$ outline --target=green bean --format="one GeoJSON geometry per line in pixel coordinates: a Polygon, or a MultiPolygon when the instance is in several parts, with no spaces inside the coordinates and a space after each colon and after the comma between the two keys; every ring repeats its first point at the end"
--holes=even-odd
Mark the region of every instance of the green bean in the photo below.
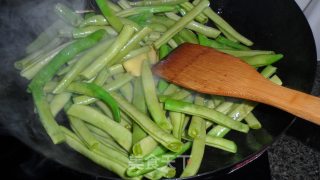
{"type": "Polygon", "coordinates": [[[163,154],[164,154],[169,150],[164,147],[165,146],[160,145],[156,147],[152,152],[147,155],[144,156],[143,159],[145,161],[158,156],[158,157],[162,155],[163,154]]]}
{"type": "MultiPolygon", "coordinates": [[[[100,101],[97,101],[96,104],[102,112],[110,118],[114,117],[113,116],[111,109],[104,103],[100,101]]],[[[122,126],[129,130],[131,130],[132,127],[131,122],[131,121],[126,119],[126,116],[124,116],[124,113],[120,112],[121,119],[119,123],[122,126]]]]}
{"type": "Polygon", "coordinates": [[[93,83],[99,86],[101,86],[106,82],[109,77],[111,77],[111,75],[108,70],[109,69],[103,68],[105,69],[101,70],[94,80],[93,83]]]}
{"type": "MultiPolygon", "coordinates": [[[[99,128],[96,127],[96,126],[86,123],[85,124],[90,131],[91,132],[94,134],[95,134],[103,138],[104,139],[112,139],[112,137],[110,135],[99,128]]],[[[103,104],[105,103],[100,102],[103,104]]]]}
{"type": "Polygon", "coordinates": [[[128,1],[126,0],[120,0],[117,2],[119,6],[123,9],[127,9],[132,8],[132,7],[128,1]]]}
{"type": "Polygon", "coordinates": [[[111,27],[109,26],[86,26],[88,27],[78,28],[74,29],[72,33],[73,38],[82,38],[88,36],[88,35],[93,33],[94,32],[101,29],[105,30],[110,36],[115,36],[119,34],[111,27]]]}
{"type": "Polygon", "coordinates": [[[102,53],[114,43],[114,38],[109,38],[105,40],[104,40],[100,43],[94,47],[89,51],[84,54],[73,67],[62,79],[54,90],[53,93],[60,93],[64,91],[69,84],[73,81],[74,81],[84,68],[85,68],[102,53]]]}
{"type": "Polygon", "coordinates": [[[72,94],[67,92],[66,92],[59,94],[54,96],[54,97],[50,103],[50,109],[53,116],[54,118],[58,113],[65,105],[70,99],[72,94]]]}
{"type": "Polygon", "coordinates": [[[160,46],[168,42],[175,34],[181,30],[195,18],[203,9],[209,6],[209,2],[207,0],[203,0],[192,10],[185,16],[183,17],[166,32],[163,35],[163,36],[154,43],[155,48],[159,50],[160,46]]]}
{"type": "Polygon", "coordinates": [[[132,151],[135,156],[139,156],[144,157],[146,155],[151,153],[158,145],[157,141],[156,141],[150,136],[146,136],[146,137],[142,139],[133,145],[132,151]]]}
{"type": "MultiPolygon", "coordinates": [[[[197,22],[193,21],[189,21],[185,26],[185,28],[189,29],[194,31],[205,35],[209,37],[215,38],[220,35],[220,31],[212,27],[206,26],[197,22]]],[[[170,17],[168,18],[177,22],[175,23],[182,21],[184,17],[189,16],[187,15],[185,16],[181,18],[181,17],[173,13],[166,13],[167,17],[170,17]]],[[[192,12],[191,10],[190,12],[192,12]]]]}
{"type": "Polygon", "coordinates": [[[153,28],[153,31],[161,32],[162,33],[166,32],[168,28],[164,25],[162,24],[155,23],[151,23],[148,25],[152,30],[153,28]]]}
{"type": "Polygon", "coordinates": [[[67,112],[68,115],[76,117],[85,121],[102,129],[112,136],[125,150],[129,151],[131,147],[132,143],[131,138],[132,140],[132,135],[130,131],[110,119],[109,118],[98,111],[90,107],[82,105],[72,105],[68,111],[67,112]]]}
{"type": "MultiPolygon", "coordinates": [[[[123,156],[128,157],[128,152],[124,149],[116,142],[114,140],[111,136],[111,138],[106,138],[103,136],[98,135],[97,133],[93,133],[94,136],[99,140],[100,144],[101,145],[102,145],[119,153],[123,156]]],[[[99,148],[101,147],[100,145],[99,148]]],[[[88,124],[87,122],[86,124],[88,124]]]]}
{"type": "Polygon", "coordinates": [[[65,138],[61,131],[50,110],[48,102],[46,102],[45,95],[46,95],[43,89],[46,83],[52,79],[54,75],[59,69],[65,63],[70,60],[80,52],[85,50],[91,47],[104,37],[105,31],[97,31],[91,35],[86,38],[80,39],[69,45],[62,50],[43,68],[37,74],[33,79],[29,85],[29,89],[32,93],[36,108],[37,108],[40,118],[42,124],[51,138],[54,144],[62,142],[65,138]]]}
{"type": "Polygon", "coordinates": [[[131,51],[124,57],[123,58],[124,61],[132,58],[144,53],[149,52],[151,48],[149,47],[151,46],[144,46],[142,47],[131,51]]]}
{"type": "Polygon", "coordinates": [[[178,44],[175,40],[171,39],[169,40],[167,41],[169,42],[167,42],[170,47],[174,49],[178,47],[178,44]]]}
{"type": "Polygon", "coordinates": [[[158,97],[160,102],[165,102],[167,99],[172,98],[170,99],[180,100],[184,99],[190,95],[192,94],[188,91],[184,90],[180,90],[178,91],[173,93],[169,95],[159,95],[159,97],[158,97]]]}
{"type": "Polygon", "coordinates": [[[164,90],[163,95],[169,95],[178,91],[179,91],[179,87],[177,85],[173,84],[169,84],[169,85],[165,91],[164,90]]]}
{"type": "Polygon", "coordinates": [[[112,75],[121,74],[119,73],[124,73],[125,71],[124,66],[123,68],[122,64],[116,64],[112,66],[107,69],[110,74],[112,75]]]}
{"type": "MultiPolygon", "coordinates": [[[[248,101],[243,101],[242,103],[235,108],[230,112],[229,111],[228,116],[232,118],[237,121],[240,121],[247,116],[247,114],[253,110],[258,104],[259,103],[248,101]]],[[[221,126],[216,126],[208,132],[208,135],[218,137],[224,137],[230,130],[229,128],[221,126]]],[[[270,78],[271,81],[279,84],[280,85],[281,85],[281,81],[277,81],[280,80],[276,77],[278,76],[272,76],[276,78],[270,78]]],[[[262,75],[264,75],[263,73],[262,75]]]]}
{"type": "Polygon", "coordinates": [[[260,54],[262,55],[249,56],[245,57],[245,56],[240,57],[240,59],[252,66],[255,67],[260,67],[273,64],[274,63],[278,61],[283,58],[283,55],[281,54],[260,54]]]}
{"type": "Polygon", "coordinates": [[[138,1],[130,2],[130,5],[133,6],[156,6],[161,5],[159,6],[168,5],[175,5],[188,1],[186,0],[142,0],[138,1]]]}
{"type": "MultiPolygon", "coordinates": [[[[243,36],[239,33],[223,19],[217,14],[209,7],[205,9],[204,9],[203,13],[216,24],[221,28],[223,29],[231,35],[236,39],[242,43],[248,46],[254,45],[253,44],[253,42],[243,36]]],[[[199,3],[202,1],[198,1],[199,3]]],[[[195,1],[194,3],[196,3],[195,1]]]]}
{"type": "Polygon", "coordinates": [[[187,29],[184,29],[182,30],[178,33],[182,38],[184,40],[187,42],[195,44],[198,44],[198,40],[195,34],[191,31],[187,29]]]}
{"type": "Polygon", "coordinates": [[[60,125],[60,130],[63,131],[63,132],[66,137],[66,142],[71,148],[90,159],[96,163],[104,167],[117,174],[121,177],[123,178],[127,178],[126,175],[126,168],[128,168],[124,166],[119,164],[118,162],[111,157],[107,158],[106,156],[102,156],[101,154],[91,151],[85,147],[85,146],[78,137],[69,130],[68,129],[61,126],[60,125]]]}
{"type": "Polygon", "coordinates": [[[131,26],[125,25],[123,29],[113,44],[113,46],[108,48],[102,55],[91,64],[83,71],[82,70],[81,76],[87,79],[91,79],[92,78],[109,63],[112,59],[114,57],[118,54],[121,49],[128,41],[131,37],[134,32],[134,30],[131,26]]]}
{"type": "Polygon", "coordinates": [[[40,34],[35,40],[26,47],[26,53],[29,54],[39,50],[40,49],[52,41],[52,39],[56,37],[58,35],[58,31],[60,28],[65,26],[65,24],[63,21],[59,20],[58,20],[55,22],[45,30],[41,33],[40,34]]]}
{"type": "Polygon", "coordinates": [[[249,112],[248,114],[244,119],[250,128],[255,129],[260,129],[262,126],[260,122],[259,121],[252,112],[249,112]]]}
{"type": "MultiPolygon", "coordinates": [[[[110,147],[109,144],[107,145],[106,146],[105,143],[98,142],[100,143],[97,149],[94,149],[92,150],[102,155],[113,159],[123,166],[128,166],[129,160],[128,155],[116,149],[113,148],[115,147],[110,147]]],[[[97,136],[96,138],[98,139],[97,136]]]]}
{"type": "MultiPolygon", "coordinates": [[[[203,124],[204,121],[205,120],[200,117],[196,116],[192,116],[191,123],[190,123],[188,131],[188,135],[193,138],[195,138],[201,135],[202,128],[201,128],[203,124]]],[[[204,98],[198,95],[195,98],[195,102],[193,102],[197,105],[201,105],[202,107],[204,104],[204,98]]]]}
{"type": "Polygon", "coordinates": [[[102,13],[107,20],[114,29],[118,32],[122,31],[124,25],[123,24],[120,20],[120,18],[116,16],[114,11],[111,7],[110,9],[110,4],[106,2],[108,1],[102,0],[96,0],[96,2],[102,13]]]}
{"type": "Polygon", "coordinates": [[[255,50],[237,50],[221,49],[217,49],[217,50],[233,56],[237,57],[250,56],[263,55],[267,55],[269,54],[270,55],[275,53],[272,51],[255,50]]]}
{"type": "Polygon", "coordinates": [[[79,26],[81,28],[88,26],[104,26],[109,25],[109,24],[105,17],[101,15],[95,15],[82,21],[79,26]]]}
{"type": "MultiPolygon", "coordinates": [[[[204,24],[208,21],[208,17],[206,16],[202,13],[200,14],[197,16],[196,16],[195,20],[196,20],[202,24],[204,24]]],[[[187,1],[188,2],[186,2],[179,4],[179,5],[187,11],[191,11],[194,7],[195,6],[191,3],[187,1]]]]}
{"type": "MultiPolygon", "coordinates": [[[[141,78],[136,78],[134,81],[134,93],[133,100],[132,104],[143,113],[147,113],[147,109],[144,96],[141,80],[141,78]]],[[[142,139],[147,136],[143,129],[137,124],[135,123],[133,123],[133,141],[132,139],[133,144],[135,144],[142,139]]]]}
{"type": "Polygon", "coordinates": [[[164,146],[172,151],[177,152],[181,149],[182,143],[170,134],[165,131],[156,125],[148,116],[141,112],[123,98],[117,94],[111,91],[111,95],[116,99],[119,104],[121,109],[127,114],[147,133],[151,136],[157,141],[164,146]]]}
{"type": "MultiPolygon", "coordinates": [[[[127,73],[124,74],[116,79],[105,85],[103,87],[107,92],[114,91],[118,89],[124,85],[132,80],[133,78],[134,77],[127,73]]],[[[80,96],[73,98],[74,103],[77,104],[90,104],[96,101],[96,98],[85,96],[80,96]]]]}
{"type": "Polygon", "coordinates": [[[152,32],[152,29],[148,27],[145,27],[142,29],[133,36],[121,50],[111,61],[110,64],[112,65],[123,59],[129,52],[138,46],[139,46],[140,41],[142,41],[144,37],[148,35],[148,34],[152,32]]]}
{"type": "Polygon", "coordinates": [[[160,127],[165,130],[170,130],[172,129],[172,125],[170,123],[167,119],[161,107],[157,98],[155,86],[155,84],[153,80],[153,77],[148,61],[144,61],[142,67],[142,76],[141,74],[142,80],[142,84],[144,91],[147,107],[153,119],[159,126],[160,127]]]}
{"type": "Polygon", "coordinates": [[[111,9],[115,12],[118,12],[122,10],[121,7],[120,7],[111,1],[110,0],[106,0],[106,2],[110,9],[111,9]]]}
{"type": "Polygon", "coordinates": [[[127,170],[127,175],[131,177],[134,177],[148,173],[160,167],[164,166],[171,161],[175,159],[186,151],[191,147],[191,142],[188,142],[184,144],[179,151],[175,152],[170,152],[163,155],[154,159],[150,159],[145,162],[138,167],[133,166],[129,166],[127,170]],[[149,166],[150,162],[148,161],[152,161],[154,166],[149,166]]]}
{"type": "Polygon", "coordinates": [[[85,145],[91,150],[96,149],[98,148],[100,143],[99,142],[91,133],[83,121],[79,119],[75,118],[71,116],[69,116],[69,119],[72,130],[77,134],[80,139],[82,139],[85,145]]]}
{"type": "Polygon", "coordinates": [[[55,11],[57,15],[61,18],[67,23],[73,26],[78,26],[81,22],[83,20],[81,16],[66,6],[60,3],[57,3],[55,6],[55,11]]]}
{"type": "Polygon", "coordinates": [[[133,94],[133,88],[131,83],[129,83],[131,82],[127,83],[121,87],[120,86],[120,90],[119,88],[121,94],[130,102],[132,102],[133,94]]]}
{"type": "Polygon", "coordinates": [[[136,7],[128,9],[123,10],[115,14],[118,16],[121,17],[126,17],[143,13],[158,13],[167,12],[171,12],[176,10],[176,7],[174,6],[148,6],[144,7],[136,7]]]}
{"type": "Polygon", "coordinates": [[[180,112],[192,115],[194,115],[210,120],[216,123],[230,128],[241,132],[247,133],[249,129],[249,127],[245,124],[235,121],[229,117],[220,112],[199,105],[195,105],[190,103],[179,101],[171,99],[168,99],[165,103],[165,109],[177,112],[180,112]]]}
{"type": "Polygon", "coordinates": [[[20,74],[21,76],[26,78],[30,80],[35,77],[37,73],[51,61],[53,60],[55,56],[59,54],[61,50],[62,50],[66,47],[72,43],[70,42],[71,43],[66,43],[56,48],[50,52],[42,56],[36,61],[35,61],[27,67],[20,72],[20,74]]]}
{"type": "MultiPolygon", "coordinates": [[[[185,177],[192,176],[196,175],[199,169],[204,155],[206,138],[206,123],[204,119],[194,119],[194,116],[191,123],[195,121],[193,120],[198,120],[197,125],[193,123],[194,124],[190,124],[193,126],[194,130],[197,129],[197,135],[195,136],[193,141],[191,153],[189,161],[187,165],[183,171],[180,177],[185,177]]],[[[202,103],[200,102],[204,100],[202,99],[197,99],[196,97],[195,102],[198,103],[202,103]]]]}
{"type": "Polygon", "coordinates": [[[248,48],[248,47],[236,42],[230,40],[220,35],[220,37],[219,35],[216,39],[217,42],[227,45],[227,46],[241,50],[250,50],[250,48],[248,48]]]}
{"type": "Polygon", "coordinates": [[[63,39],[59,37],[57,37],[52,40],[46,45],[38,51],[34,52],[21,60],[18,61],[14,63],[15,68],[19,69],[20,70],[28,68],[33,65],[33,64],[38,62],[42,60],[40,59],[43,59],[43,57],[54,49],[55,49],[59,46],[60,46],[63,41],[63,39]]]}
{"type": "Polygon", "coordinates": [[[222,33],[226,38],[236,43],[240,42],[236,39],[229,33],[222,28],[217,24],[216,25],[217,27],[222,33]]]}
{"type": "Polygon", "coordinates": [[[172,178],[176,175],[176,171],[174,167],[163,166],[163,167],[158,168],[153,171],[150,172],[146,174],[144,174],[144,178],[145,177],[149,179],[155,180],[160,179],[164,177],[165,178],[172,178]]]}
{"type": "Polygon", "coordinates": [[[211,99],[213,100],[214,106],[218,106],[225,101],[225,98],[223,96],[211,95],[211,99]]]}
{"type": "Polygon", "coordinates": [[[91,83],[85,83],[77,82],[73,82],[68,86],[67,90],[72,92],[75,93],[83,94],[89,96],[94,97],[101,100],[105,103],[110,107],[115,121],[120,122],[120,110],[118,105],[116,101],[110,96],[108,92],[107,92],[101,87],[95,84],[91,83]]]}
{"type": "Polygon", "coordinates": [[[237,145],[232,141],[219,137],[215,137],[207,135],[205,139],[205,141],[206,145],[226,151],[233,153],[236,153],[237,151],[237,145]]]}
{"type": "Polygon", "coordinates": [[[56,81],[52,81],[54,80],[47,82],[44,87],[43,89],[45,93],[51,93],[57,85],[59,83],[56,81]]]}

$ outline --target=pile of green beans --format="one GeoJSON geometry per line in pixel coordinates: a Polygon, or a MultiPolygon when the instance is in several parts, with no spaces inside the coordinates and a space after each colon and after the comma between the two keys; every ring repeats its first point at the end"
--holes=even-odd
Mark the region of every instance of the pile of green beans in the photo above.
{"type": "Polygon", "coordinates": [[[15,63],[15,67],[21,71],[20,75],[31,81],[27,89],[32,95],[41,123],[54,144],[65,143],[81,154],[125,179],[155,179],[193,176],[197,174],[203,159],[206,145],[232,153],[237,153],[237,145],[232,140],[223,138],[231,129],[239,133],[247,133],[251,129],[260,129],[262,125],[252,111],[257,106],[255,102],[197,93],[175,85],[152,75],[151,66],[164,58],[175,48],[185,42],[207,46],[239,58],[257,69],[263,76],[280,85],[281,81],[276,74],[276,68],[272,64],[283,58],[283,55],[268,50],[252,50],[253,42],[243,36],[211,9],[209,0],[144,0],[132,2],[125,0],[121,0],[116,3],[108,0],[96,0],[102,14],[95,12],[80,14],[62,4],[57,4],[54,9],[60,19],[45,30],[26,48],[27,57],[15,63]],[[176,171],[168,163],[183,154],[191,148],[190,161],[180,176],[176,176],[176,171]],[[65,113],[68,119],[70,129],[59,124],[55,119],[58,113],[65,113]],[[205,24],[210,21],[216,26],[210,27],[205,24]]]}

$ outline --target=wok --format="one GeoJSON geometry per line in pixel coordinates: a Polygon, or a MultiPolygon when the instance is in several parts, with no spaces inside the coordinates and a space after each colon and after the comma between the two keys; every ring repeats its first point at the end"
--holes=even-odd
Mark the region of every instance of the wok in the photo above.
{"type": "MultiPolygon", "coordinates": [[[[35,5],[34,9],[40,7],[43,2],[39,0],[27,1],[13,0],[9,1],[0,1],[4,10],[0,11],[1,19],[1,42],[0,90],[0,123],[11,134],[35,150],[47,157],[77,171],[98,177],[111,178],[117,178],[117,176],[93,163],[81,155],[72,150],[66,144],[53,145],[39,122],[38,116],[34,112],[34,107],[31,96],[26,91],[27,81],[20,77],[18,71],[14,69],[13,63],[23,56],[25,46],[40,32],[41,28],[34,30],[40,24],[49,25],[55,17],[50,14],[46,16],[30,13],[30,9],[24,9],[28,5],[35,5]]],[[[283,60],[275,64],[278,68],[278,76],[283,80],[284,86],[305,92],[310,93],[315,76],[316,60],[315,46],[312,34],[308,24],[302,12],[293,0],[212,0],[212,7],[217,12],[241,33],[255,42],[254,49],[262,49],[273,50],[285,55],[283,60]]],[[[257,157],[269,146],[293,123],[295,118],[286,112],[261,104],[253,111],[264,127],[259,130],[252,130],[247,134],[232,132],[228,134],[226,138],[234,140],[238,146],[238,151],[235,155],[212,148],[206,148],[205,156],[197,177],[215,176],[221,173],[228,173],[237,169],[248,163],[257,157]]],[[[37,11],[49,12],[57,1],[51,1],[37,11]]],[[[61,114],[57,119],[59,123],[66,124],[65,118],[61,114]]],[[[181,158],[174,163],[178,166],[177,172],[181,172],[181,158]]],[[[65,3],[70,5],[70,1],[65,3]]]]}

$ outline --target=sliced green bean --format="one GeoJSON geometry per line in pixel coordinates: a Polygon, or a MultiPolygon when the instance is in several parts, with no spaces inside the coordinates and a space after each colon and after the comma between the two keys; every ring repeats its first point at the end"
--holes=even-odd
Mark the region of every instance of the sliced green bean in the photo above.
{"type": "Polygon", "coordinates": [[[102,129],[113,137],[122,147],[128,151],[130,150],[132,143],[132,135],[130,131],[120,125],[98,111],[90,107],[82,105],[72,105],[67,112],[68,115],[76,117],[83,120],[84,121],[102,129]]]}
{"type": "Polygon", "coordinates": [[[123,98],[117,94],[113,92],[111,92],[112,96],[116,99],[119,104],[121,109],[127,114],[147,133],[151,136],[157,141],[164,146],[170,150],[176,152],[180,151],[182,147],[182,143],[177,139],[159,127],[146,115],[137,109],[131,104],[123,98]]]}
{"type": "Polygon", "coordinates": [[[155,48],[159,50],[160,46],[166,43],[176,34],[181,30],[189,23],[198,15],[199,15],[202,10],[209,6],[209,2],[207,0],[203,0],[192,10],[185,16],[183,17],[172,26],[168,31],[163,34],[163,36],[154,43],[155,48]]]}
{"type": "Polygon", "coordinates": [[[187,29],[184,29],[182,30],[178,33],[182,38],[184,40],[187,42],[195,44],[199,44],[197,37],[192,31],[187,29]]]}
{"type": "Polygon", "coordinates": [[[93,16],[82,21],[80,25],[78,26],[81,28],[88,26],[104,26],[109,25],[108,21],[106,19],[103,15],[97,15],[93,16]]]}

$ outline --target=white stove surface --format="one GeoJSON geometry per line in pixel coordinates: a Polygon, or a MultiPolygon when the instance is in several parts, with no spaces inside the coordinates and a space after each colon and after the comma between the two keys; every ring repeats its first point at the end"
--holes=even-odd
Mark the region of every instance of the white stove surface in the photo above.
{"type": "Polygon", "coordinates": [[[320,0],[295,0],[299,6],[303,11],[306,17],[307,18],[311,28],[312,28],[313,33],[317,48],[317,51],[318,61],[320,61],[320,0]]]}

